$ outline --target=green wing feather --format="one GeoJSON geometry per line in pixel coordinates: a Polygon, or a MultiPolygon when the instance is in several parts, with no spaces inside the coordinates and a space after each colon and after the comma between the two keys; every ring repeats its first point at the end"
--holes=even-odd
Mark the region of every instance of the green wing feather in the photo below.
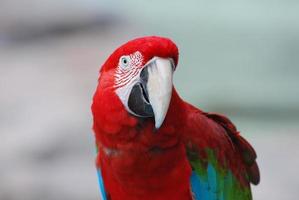
{"type": "Polygon", "coordinates": [[[206,149],[207,154],[207,158],[200,158],[194,159],[194,156],[189,155],[193,153],[188,150],[189,159],[193,172],[190,180],[193,194],[195,200],[251,200],[252,198],[251,194],[250,187],[243,187],[237,179],[230,170],[222,168],[219,164],[214,154],[213,150],[206,149]]]}
{"type": "Polygon", "coordinates": [[[256,161],[256,155],[254,150],[250,144],[241,136],[229,119],[224,116],[214,113],[204,113],[197,110],[189,119],[188,129],[189,135],[186,136],[186,149],[188,158],[193,171],[190,181],[194,198],[196,200],[252,200],[250,183],[257,184],[259,183],[259,170],[256,161]]]}

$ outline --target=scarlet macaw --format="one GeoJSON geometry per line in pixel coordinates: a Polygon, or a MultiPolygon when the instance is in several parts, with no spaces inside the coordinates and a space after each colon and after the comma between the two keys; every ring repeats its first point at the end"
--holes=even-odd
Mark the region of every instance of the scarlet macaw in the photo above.
{"type": "Polygon", "coordinates": [[[107,200],[214,200],[248,200],[252,199],[250,183],[259,184],[259,171],[256,161],[256,153],[249,143],[241,136],[231,121],[226,117],[220,114],[204,112],[182,100],[173,86],[173,75],[178,63],[178,48],[170,39],[156,36],[133,39],[114,51],[103,65],[100,71],[100,75],[92,106],[93,124],[98,152],[97,163],[102,199],[107,200]]]}

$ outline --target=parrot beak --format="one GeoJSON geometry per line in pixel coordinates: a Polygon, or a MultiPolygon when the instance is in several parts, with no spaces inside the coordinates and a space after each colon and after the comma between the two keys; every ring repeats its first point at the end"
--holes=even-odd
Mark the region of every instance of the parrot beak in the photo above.
{"type": "Polygon", "coordinates": [[[147,85],[146,83],[147,88],[148,98],[151,105],[154,113],[155,123],[155,129],[159,129],[163,122],[167,113],[169,106],[172,94],[173,76],[174,65],[172,60],[170,59],[158,58],[154,58],[150,63],[149,61],[147,68],[148,76],[147,85]]]}
{"type": "Polygon", "coordinates": [[[129,96],[128,105],[131,112],[135,115],[141,117],[154,117],[155,121],[155,128],[159,129],[163,123],[167,113],[169,106],[172,94],[174,63],[172,59],[161,58],[159,57],[155,57],[145,64],[140,74],[140,78],[138,82],[133,87],[129,96]]]}

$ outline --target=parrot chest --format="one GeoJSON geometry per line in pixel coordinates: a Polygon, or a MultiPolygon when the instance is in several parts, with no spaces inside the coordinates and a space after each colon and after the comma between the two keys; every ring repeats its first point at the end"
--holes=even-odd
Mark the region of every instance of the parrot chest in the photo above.
{"type": "Polygon", "coordinates": [[[191,170],[186,158],[184,150],[182,145],[179,143],[167,149],[155,146],[150,148],[145,151],[120,151],[116,152],[111,150],[107,154],[107,150],[103,151],[101,159],[102,161],[102,167],[105,174],[104,179],[105,186],[110,190],[111,196],[119,196],[120,193],[123,199],[135,199],[134,196],[138,199],[164,199],[168,198],[175,199],[180,196],[182,200],[187,199],[191,199],[189,180],[191,170]]]}

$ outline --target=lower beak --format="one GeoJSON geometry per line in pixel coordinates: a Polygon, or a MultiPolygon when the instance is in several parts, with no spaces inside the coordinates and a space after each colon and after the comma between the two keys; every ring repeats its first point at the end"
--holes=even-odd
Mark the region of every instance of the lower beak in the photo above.
{"type": "Polygon", "coordinates": [[[165,118],[168,111],[169,106],[172,94],[173,76],[174,64],[172,59],[168,59],[157,57],[153,57],[144,67],[140,75],[140,83],[136,84],[133,88],[130,95],[128,105],[133,112],[138,116],[143,117],[150,117],[154,116],[155,122],[155,128],[159,129],[163,123],[165,118]],[[142,95],[142,97],[139,96],[142,95]]]}

